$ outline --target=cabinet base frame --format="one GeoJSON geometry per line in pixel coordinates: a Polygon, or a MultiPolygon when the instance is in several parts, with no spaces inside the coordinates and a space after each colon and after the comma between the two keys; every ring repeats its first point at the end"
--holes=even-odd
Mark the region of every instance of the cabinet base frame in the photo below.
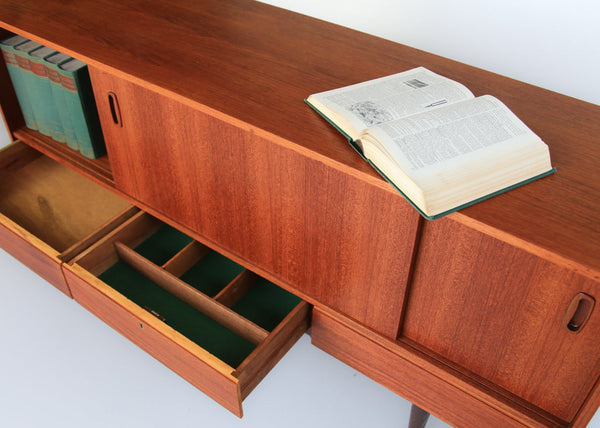
{"type": "Polygon", "coordinates": [[[384,338],[365,327],[324,309],[315,307],[313,311],[312,324],[312,344],[350,366],[433,415],[442,415],[445,421],[456,426],[496,427],[501,426],[544,427],[567,427],[566,423],[546,418],[528,409],[523,408],[492,391],[485,389],[474,381],[407,345],[384,338]]]}

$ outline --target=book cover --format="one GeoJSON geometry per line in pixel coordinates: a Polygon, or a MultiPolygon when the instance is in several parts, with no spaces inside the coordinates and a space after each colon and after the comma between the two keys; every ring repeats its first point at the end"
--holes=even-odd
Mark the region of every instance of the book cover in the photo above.
{"type": "Polygon", "coordinates": [[[556,172],[556,168],[553,168],[546,172],[540,174],[507,187],[491,193],[455,207],[446,211],[433,215],[427,215],[403,192],[372,162],[364,156],[353,142],[352,146],[359,154],[366,161],[390,184],[393,186],[396,191],[406,199],[409,204],[421,214],[426,220],[434,220],[445,216],[452,213],[476,204],[483,201],[511,190],[532,182],[556,172]]]}
{"type": "Polygon", "coordinates": [[[19,66],[15,49],[18,46],[29,41],[24,37],[16,35],[3,40],[0,44],[5,62],[25,121],[25,125],[29,128],[34,130],[38,130],[38,125],[34,115],[29,93],[28,78],[26,74],[27,71],[19,66]]]}
{"type": "Polygon", "coordinates": [[[40,47],[40,44],[32,41],[28,41],[17,46],[15,49],[16,58],[24,77],[24,82],[26,86],[31,104],[33,115],[37,124],[39,132],[45,135],[51,136],[51,130],[43,113],[44,110],[40,96],[40,85],[42,85],[41,80],[33,73],[31,61],[29,59],[29,52],[40,47]]]}
{"type": "Polygon", "coordinates": [[[43,58],[57,52],[52,49],[44,46],[40,46],[29,51],[29,58],[33,74],[37,77],[37,90],[35,96],[37,107],[43,120],[50,133],[44,133],[59,142],[66,142],[65,134],[52,88],[52,84],[48,76],[47,68],[43,58]]]}
{"type": "MultiPolygon", "coordinates": [[[[330,124],[342,134],[348,141],[353,149],[368,163],[389,183],[393,186],[395,190],[399,193],[425,218],[429,220],[433,220],[444,216],[505,192],[551,174],[557,170],[549,165],[549,158],[548,161],[548,167],[541,171],[538,171],[528,177],[524,177],[519,180],[515,180],[508,184],[491,186],[490,190],[483,194],[474,191],[472,196],[470,198],[462,197],[462,201],[451,205],[441,210],[438,209],[431,213],[425,212],[425,210],[421,208],[420,204],[415,201],[404,191],[376,164],[369,158],[363,150],[363,145],[365,142],[361,139],[366,136],[366,131],[363,131],[358,134],[358,138],[354,138],[347,129],[351,128],[347,122],[343,122],[338,115],[330,117],[331,112],[326,113],[317,106],[311,102],[313,100],[309,98],[304,101],[330,124]],[[342,127],[342,122],[346,127],[347,128],[342,127]]],[[[420,116],[411,116],[412,123],[408,122],[394,122],[394,123],[399,123],[398,128],[391,127],[392,130],[396,129],[396,131],[401,130],[405,131],[418,120],[425,117],[422,115],[420,116]],[[400,125],[404,125],[403,129],[400,125]],[[413,118],[417,117],[418,119],[413,118]]],[[[433,136],[434,132],[429,134],[433,139],[437,138],[434,143],[431,139],[427,141],[423,150],[437,150],[429,147],[427,144],[435,143],[434,146],[443,146],[442,141],[439,141],[442,137],[440,132],[436,133],[437,137],[433,136]]],[[[488,100],[483,97],[481,97],[482,102],[494,105],[492,100],[488,100]]],[[[455,186],[450,186],[447,190],[451,192],[455,191],[455,186]]],[[[469,170],[463,169],[463,175],[467,175],[469,170]]],[[[519,119],[512,119],[511,123],[515,123],[519,119]]],[[[545,144],[541,143],[545,149],[547,154],[547,147],[545,144]]],[[[338,96],[335,92],[331,98],[338,96]]],[[[337,91],[329,91],[328,95],[337,91]]],[[[350,99],[350,96],[346,96],[345,100],[350,99]]],[[[399,106],[398,109],[403,109],[403,106],[399,106]]],[[[508,116],[513,114],[511,113],[505,113],[508,116]]],[[[415,144],[416,139],[411,143],[415,144]]],[[[351,131],[356,133],[356,129],[351,131]]],[[[460,171],[455,168],[455,172],[460,171]]],[[[424,126],[422,122],[420,126],[424,126]]],[[[441,170],[442,174],[445,170],[441,170]]],[[[424,106],[429,108],[429,105],[424,106]]],[[[358,84],[353,87],[356,88],[358,84]]],[[[459,135],[459,142],[461,137],[459,135]]],[[[363,113],[362,111],[357,113],[363,113]]],[[[366,113],[371,113],[370,111],[366,113]]]]}
{"type": "Polygon", "coordinates": [[[87,65],[81,61],[76,59],[71,59],[59,65],[59,70],[62,85],[66,89],[65,94],[65,99],[70,113],[78,143],[79,150],[84,156],[92,159],[104,155],[106,151],[97,109],[88,72],[87,65]]]}
{"type": "Polygon", "coordinates": [[[66,89],[63,87],[59,71],[59,65],[71,59],[68,55],[58,52],[54,52],[44,58],[44,61],[47,68],[47,72],[51,85],[52,92],[54,99],[65,135],[67,145],[71,148],[75,150],[79,148],[71,114],[67,104],[66,95],[66,89]]]}

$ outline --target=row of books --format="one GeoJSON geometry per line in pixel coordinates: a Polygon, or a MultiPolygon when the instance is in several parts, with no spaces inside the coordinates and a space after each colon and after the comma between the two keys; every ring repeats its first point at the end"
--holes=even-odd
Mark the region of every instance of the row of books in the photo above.
{"type": "Polygon", "coordinates": [[[26,126],[70,147],[88,158],[96,158],[105,154],[105,147],[87,65],[81,61],[18,35],[14,35],[0,42],[3,54],[24,118],[26,126]]]}

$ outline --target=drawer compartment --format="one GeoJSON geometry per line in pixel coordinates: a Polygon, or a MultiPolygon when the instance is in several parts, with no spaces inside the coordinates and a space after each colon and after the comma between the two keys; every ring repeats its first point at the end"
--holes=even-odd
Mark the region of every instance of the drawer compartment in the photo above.
{"type": "Polygon", "coordinates": [[[309,324],[309,305],[298,298],[145,213],[140,212],[64,266],[65,276],[75,299],[94,314],[235,414],[242,417],[242,401],[306,330],[309,324]]]}
{"type": "Polygon", "coordinates": [[[22,143],[18,142],[0,150],[0,246],[66,294],[71,296],[60,267],[62,262],[67,261],[138,210],[125,201],[104,188],[22,143]]]}

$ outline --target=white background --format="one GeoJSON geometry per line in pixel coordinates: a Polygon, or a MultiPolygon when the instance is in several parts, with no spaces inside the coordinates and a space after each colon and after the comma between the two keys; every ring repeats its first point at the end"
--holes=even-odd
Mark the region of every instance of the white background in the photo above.
{"type": "MultiPolygon", "coordinates": [[[[150,357],[0,250],[0,425],[10,427],[299,427],[403,427],[408,419],[409,403],[310,345],[306,334],[244,402],[245,416],[241,421],[228,413],[187,383],[150,357]]],[[[401,1],[383,0],[340,1],[308,0],[271,0],[270,3],[387,38],[591,102],[600,104],[600,50],[597,45],[600,38],[600,4],[594,1],[512,0],[472,0],[449,2],[442,0],[401,1]]],[[[8,136],[0,126],[0,145],[8,144],[8,136]]],[[[433,417],[428,426],[433,428],[447,426],[433,417]]],[[[589,427],[600,428],[600,415],[596,415],[589,427]]]]}
{"type": "MultiPolygon", "coordinates": [[[[457,0],[453,1],[437,0],[410,1],[406,0],[270,0],[266,2],[411,46],[600,105],[600,3],[596,0],[457,0]]],[[[361,58],[347,58],[349,67],[361,58]]]]}

